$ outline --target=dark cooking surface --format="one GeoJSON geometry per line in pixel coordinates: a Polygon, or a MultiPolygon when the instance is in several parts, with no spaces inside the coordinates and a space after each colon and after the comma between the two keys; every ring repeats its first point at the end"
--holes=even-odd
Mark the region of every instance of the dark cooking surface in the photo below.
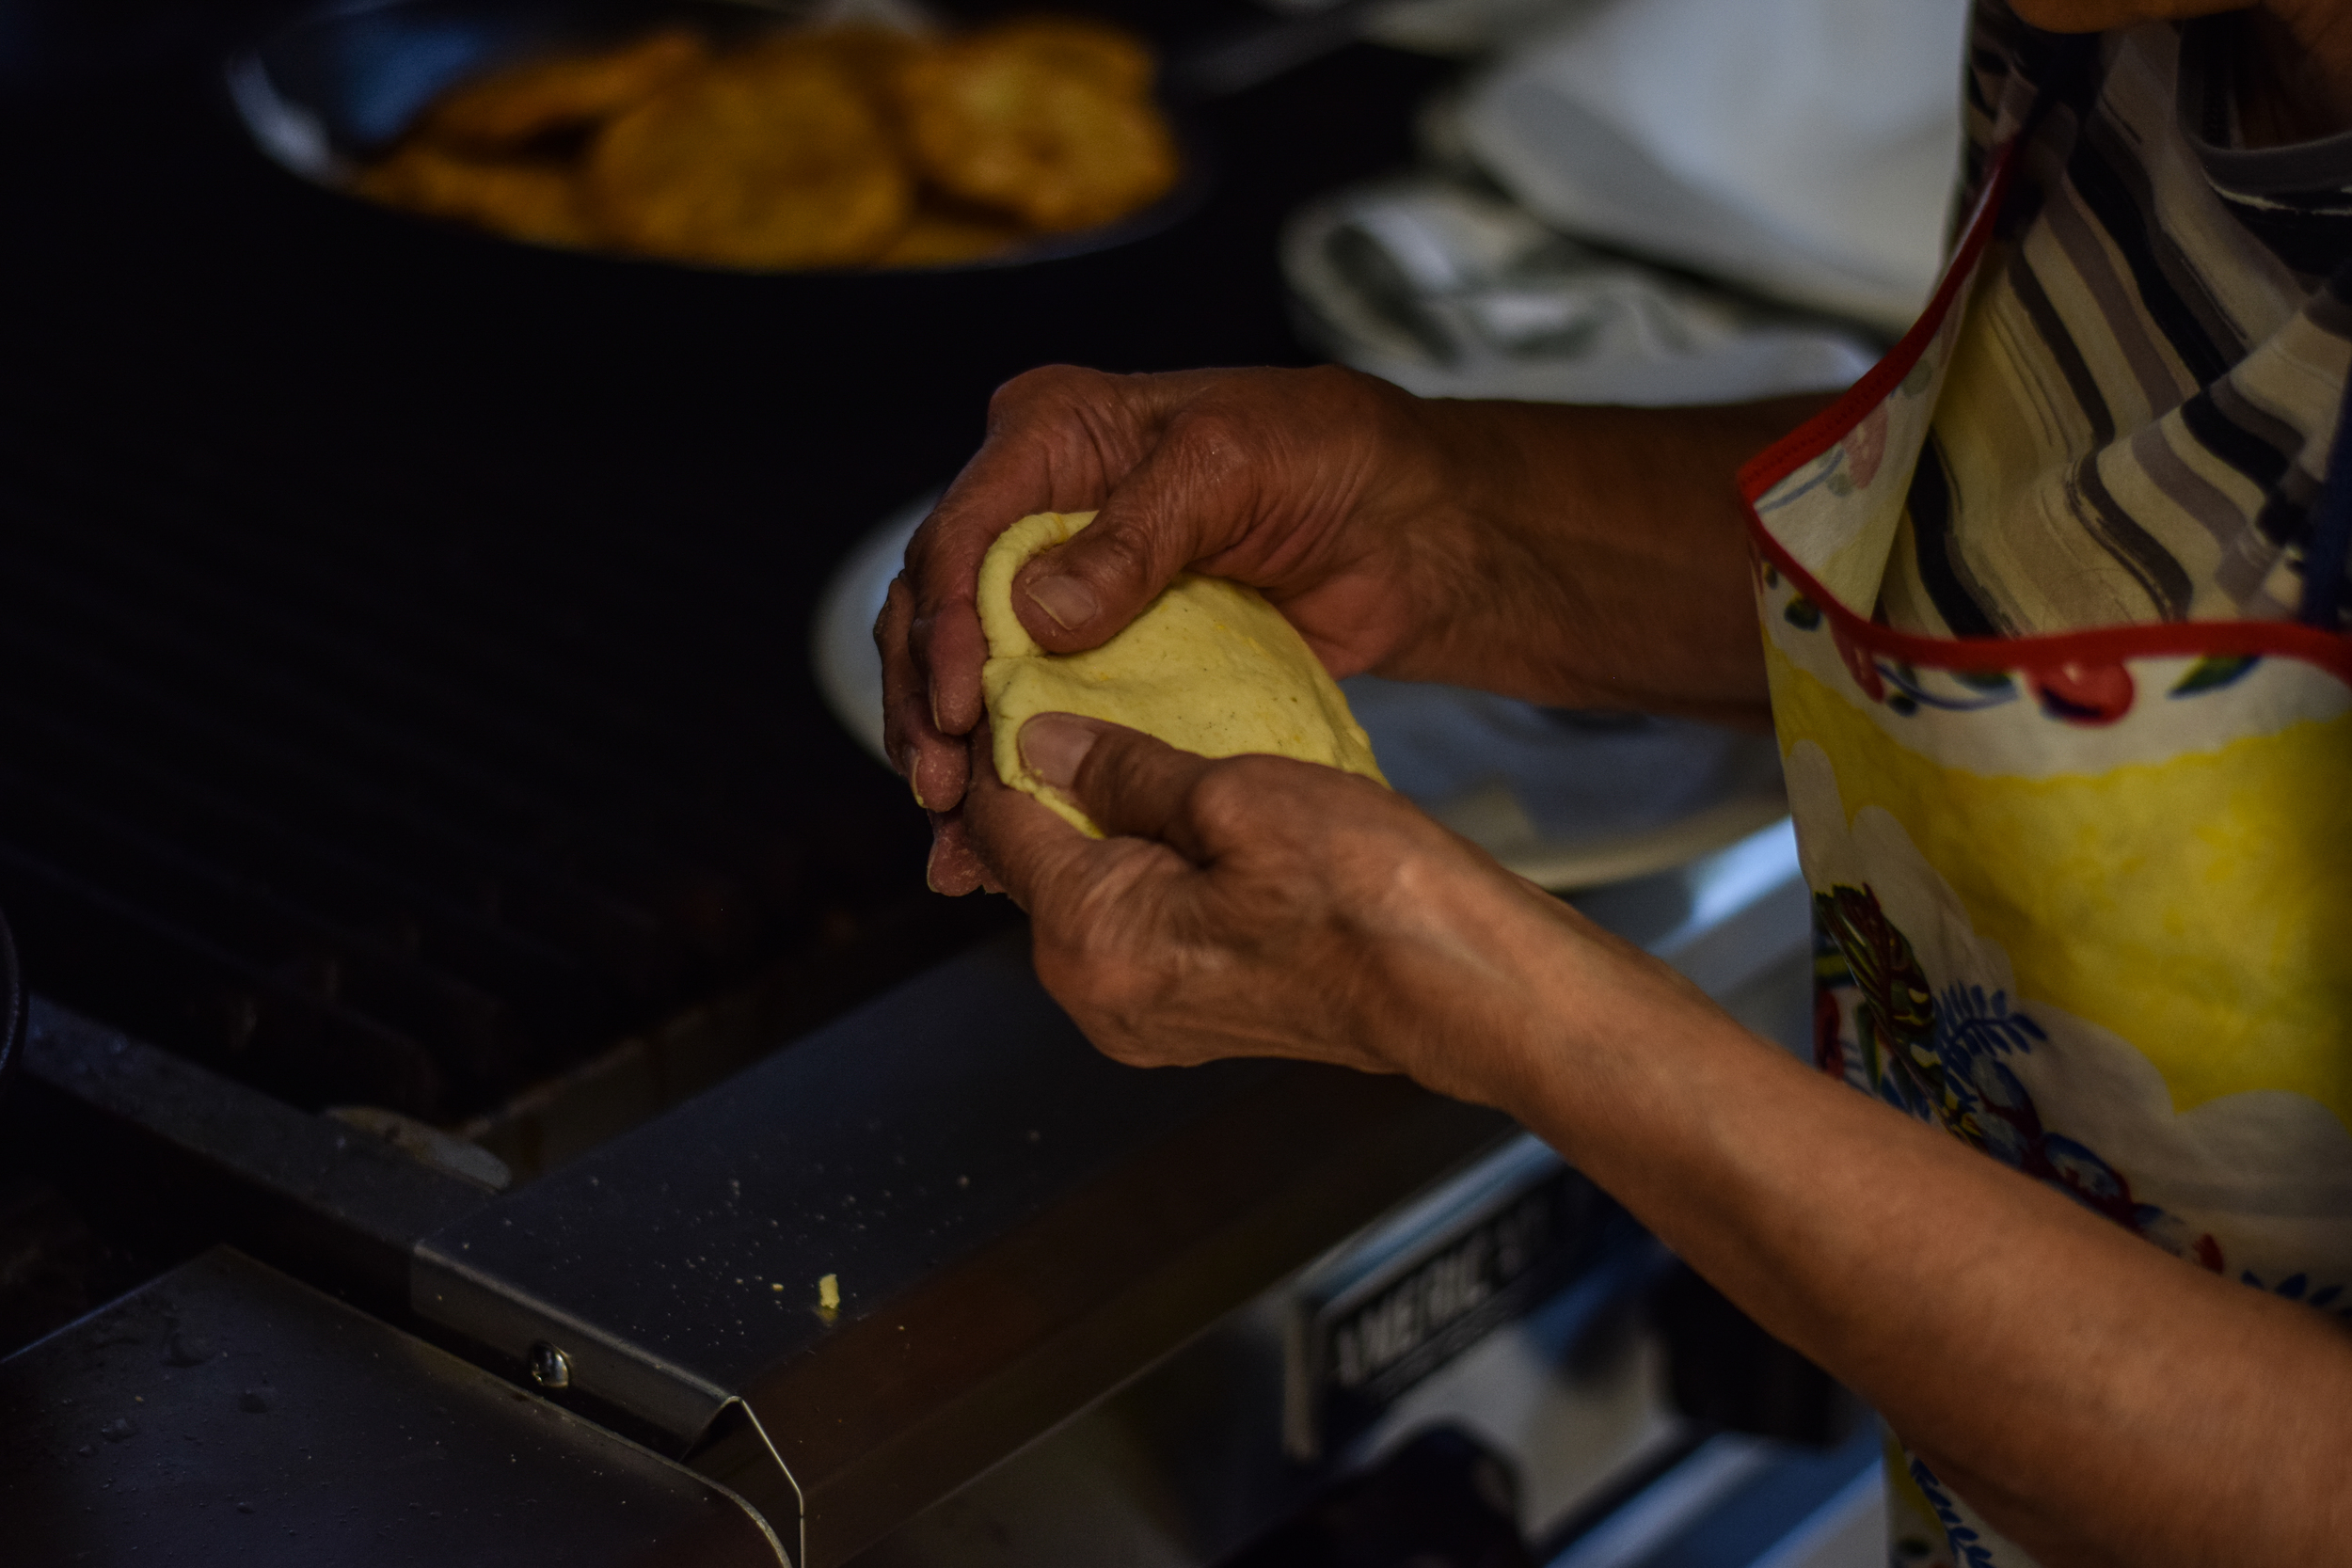
{"type": "MultiPolygon", "coordinates": [[[[829,569],[861,529],[951,471],[977,438],[987,388],[1024,365],[1059,356],[1124,369],[1299,357],[1283,322],[1271,243],[1281,214],[1309,192],[1401,160],[1410,105],[1440,73],[1432,62],[1359,47],[1212,110],[1223,186],[1198,218],[1125,251],[1024,272],[927,277],[745,277],[539,251],[410,221],[305,186],[250,149],[217,88],[217,51],[264,13],[212,23],[159,11],[79,22],[63,7],[14,6],[0,27],[0,199],[10,215],[0,338],[0,885],[34,988],[307,1106],[358,1101],[452,1122],[726,989],[764,977],[795,999],[784,1022],[802,1028],[1003,921],[1002,906],[934,900],[921,889],[922,818],[823,711],[804,664],[809,612],[829,569]]],[[[1198,7],[1194,26],[1249,14],[1198,7]]]]}

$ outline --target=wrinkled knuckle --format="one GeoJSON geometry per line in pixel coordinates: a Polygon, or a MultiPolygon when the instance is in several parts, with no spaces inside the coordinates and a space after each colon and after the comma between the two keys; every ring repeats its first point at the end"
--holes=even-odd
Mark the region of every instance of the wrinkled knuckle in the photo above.
{"type": "Polygon", "coordinates": [[[1186,461],[1209,473],[1217,473],[1247,466],[1263,435],[1263,414],[1220,403],[1190,408],[1170,425],[1171,436],[1186,461]]]}
{"type": "Polygon", "coordinates": [[[1359,403],[1389,401],[1389,395],[1398,390],[1392,384],[1348,366],[1327,363],[1303,372],[1309,379],[1305,389],[1311,393],[1359,403]]]}
{"type": "Polygon", "coordinates": [[[1152,540],[1142,529],[1132,525],[1096,532],[1093,529],[1079,536],[1088,546],[1081,558],[1089,576],[1112,582],[1149,579],[1156,555],[1152,540]]]}
{"type": "Polygon", "coordinates": [[[910,616],[905,631],[906,645],[914,661],[922,666],[930,663],[931,647],[938,624],[937,607],[922,607],[910,616]]]}
{"type": "Polygon", "coordinates": [[[989,413],[992,425],[1001,420],[1016,420],[1041,407],[1055,407],[1083,399],[1103,378],[1099,372],[1073,366],[1057,364],[1031,369],[1000,385],[990,399],[989,413]]]}
{"type": "Polygon", "coordinates": [[[1026,371],[998,385],[990,397],[988,408],[992,419],[1017,412],[1036,399],[1052,380],[1055,370],[1049,368],[1026,371]]]}
{"type": "Polygon", "coordinates": [[[1298,372],[1295,383],[1299,387],[1314,390],[1330,390],[1351,386],[1351,372],[1337,365],[1325,364],[1303,369],[1298,372]]]}
{"type": "Polygon", "coordinates": [[[1191,785],[1185,804],[1192,820],[1201,830],[1212,834],[1227,833],[1242,827],[1251,818],[1263,798],[1261,784],[1263,770],[1256,765],[1263,759],[1240,758],[1223,762],[1203,770],[1191,785]]]}
{"type": "Polygon", "coordinates": [[[1325,364],[1306,369],[1300,372],[1304,384],[1317,390],[1343,391],[1352,395],[1363,392],[1377,384],[1377,379],[1346,366],[1332,364],[1325,364]]]}
{"type": "Polygon", "coordinates": [[[871,635],[878,648],[887,656],[902,635],[911,606],[911,593],[905,578],[903,574],[891,581],[884,602],[871,626],[871,635]]]}

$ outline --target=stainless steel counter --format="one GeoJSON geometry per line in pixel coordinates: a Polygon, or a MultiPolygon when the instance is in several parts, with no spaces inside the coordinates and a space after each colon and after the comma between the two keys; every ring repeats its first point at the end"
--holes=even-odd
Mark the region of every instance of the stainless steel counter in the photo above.
{"type": "MultiPolygon", "coordinates": [[[[755,1501],[798,1546],[802,1568],[839,1564],[1232,1315],[1246,1311],[1400,1203],[1509,1139],[1508,1121],[1393,1081],[1293,1064],[1237,1063],[1187,1071],[1136,1072],[1100,1058],[1036,985],[1017,940],[989,945],[937,970],[644,1129],[430,1235],[417,1248],[412,1300],[418,1315],[516,1364],[555,1370],[564,1393],[640,1421],[755,1501]]],[[[1801,1020],[1806,929],[1791,840],[1784,824],[1682,871],[1580,899],[1593,917],[1658,951],[1769,1030],[1801,1020]]]]}
{"type": "MultiPolygon", "coordinates": [[[[542,1399],[565,1443],[596,1431],[555,1406],[688,1465],[755,1507],[799,1568],[872,1554],[871,1565],[1091,1562],[1073,1529],[1128,1561],[1196,1568],[1228,1553],[1315,1487],[1373,1461],[1430,1422],[1465,1425],[1518,1464],[1531,1533],[1588,1504],[1673,1434],[1654,1347],[1622,1325],[1649,1255],[1602,1243],[1614,1210],[1562,1187],[1545,1223],[1571,1228],[1572,1286],[1518,1326],[1420,1324],[1413,1377],[1301,1464],[1295,1418],[1301,1310],[1393,1300],[1469,1269],[1487,1222],[1523,1226],[1556,1163],[1500,1116],[1431,1096],[1400,1080],[1274,1062],[1142,1073],[1101,1058],[1036,984],[1020,939],[977,948],[534,1183],[498,1195],[53,1007],[37,1008],[24,1092],[71,1143],[126,1154],[192,1192],[271,1264],[344,1291],[378,1317],[330,1305],[259,1265],[204,1262],[119,1309],[153,1317],[201,1279],[179,1321],[219,1310],[328,1383],[338,1357],[360,1359],[355,1389],[388,1375],[482,1388],[495,1372],[542,1399]],[[465,1373],[402,1323],[477,1364],[465,1373]],[[1030,1542],[1010,1560],[988,1542],[1030,1542]]],[[[1786,824],[1684,869],[1578,898],[1594,919],[1675,962],[1754,1026],[1803,1047],[1810,935],[1786,824]]],[[[14,1409],[32,1409],[81,1374],[67,1351],[103,1314],[7,1363],[14,1409]]],[[[239,1464],[309,1464],[300,1431],[285,1422],[236,1429],[263,1447],[239,1464]]],[[[156,1506],[209,1507],[186,1488],[154,1494],[156,1506]]],[[[338,1473],[369,1495],[360,1457],[338,1473]]]]}
{"type": "Polygon", "coordinates": [[[834,1564],[1102,1396],[1438,1176],[1508,1135],[1506,1120],[1389,1080],[1287,1064],[1233,1064],[1186,1072],[1136,1073],[1100,1058],[1036,986],[1018,941],[977,949],[660,1120],[427,1238],[418,1250],[413,1300],[419,1315],[523,1363],[561,1353],[570,1389],[649,1424],[783,1522],[799,1520],[805,1564],[834,1564]],[[836,1280],[838,1311],[820,1306],[824,1278],[836,1280]]]}

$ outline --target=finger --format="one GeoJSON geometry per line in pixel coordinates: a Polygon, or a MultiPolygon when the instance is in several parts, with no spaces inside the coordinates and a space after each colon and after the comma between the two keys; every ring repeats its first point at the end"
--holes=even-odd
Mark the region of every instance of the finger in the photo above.
{"type": "Polygon", "coordinates": [[[975,843],[1032,921],[1032,958],[1040,980],[1094,1044],[1115,1059],[1138,1067],[1206,1058],[1152,1035],[1151,1024],[1166,1021],[1168,987],[1181,983],[1183,940],[1176,933],[1197,927],[1205,875],[1167,846],[1134,837],[1090,838],[1025,793],[1004,784],[986,761],[977,764],[965,816],[975,843]]]}
{"type": "Polygon", "coordinates": [[[1099,888],[1105,876],[1141,852],[1166,863],[1169,868],[1191,869],[1184,860],[1168,848],[1134,839],[1091,838],[1026,793],[1001,783],[993,767],[986,725],[973,742],[977,759],[962,815],[967,840],[989,874],[1027,911],[1056,911],[1099,888]]]}
{"type": "Polygon", "coordinates": [[[903,574],[892,582],[875,629],[875,640],[882,659],[884,749],[893,765],[908,781],[918,803],[934,812],[949,811],[961,798],[968,774],[968,743],[961,736],[943,734],[934,722],[923,667],[917,662],[912,644],[914,596],[903,574]]]}
{"type": "Polygon", "coordinates": [[[1019,736],[1023,760],[1040,778],[1076,803],[1107,835],[1142,838],[1165,843],[1197,865],[1215,858],[1193,806],[1201,781],[1220,764],[1170,746],[1146,734],[1102,721],[1067,714],[1046,714],[1030,719],[1019,736]]]}
{"type": "Polygon", "coordinates": [[[997,893],[1004,891],[973,847],[960,809],[953,812],[930,814],[934,835],[926,868],[926,883],[933,892],[951,896],[961,896],[976,891],[997,893]]]}
{"type": "Polygon", "coordinates": [[[992,398],[986,439],[910,542],[906,562],[916,597],[910,639],[916,661],[926,671],[933,727],[947,735],[966,735],[980,719],[979,670],[987,652],[974,599],[979,563],[995,538],[1013,522],[1035,512],[1095,508],[1147,448],[1178,388],[1161,384],[1184,377],[1126,377],[1057,365],[1029,372],[1007,384],[992,398]]]}
{"type": "Polygon", "coordinates": [[[983,703],[979,675],[987,656],[986,641],[973,599],[978,562],[990,541],[1021,514],[1007,515],[993,531],[982,534],[975,525],[976,513],[951,514],[944,501],[910,545],[906,569],[913,598],[907,641],[911,657],[922,674],[923,716],[937,734],[965,736],[977,721],[983,703]]]}

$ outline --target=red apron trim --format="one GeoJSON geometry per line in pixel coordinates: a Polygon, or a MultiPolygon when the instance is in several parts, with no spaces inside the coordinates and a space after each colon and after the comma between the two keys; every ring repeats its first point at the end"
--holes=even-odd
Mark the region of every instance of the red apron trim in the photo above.
{"type": "Polygon", "coordinates": [[[1764,525],[1755,504],[1775,484],[1836,444],[1909,375],[1954,307],[1994,231],[1992,217],[2010,182],[2018,145],[2014,139],[2001,149],[1963,231],[1963,238],[1925,311],[1886,356],[1830,406],[1744,465],[1737,475],[1756,546],[1831,621],[1843,643],[1920,667],[1947,670],[2049,670],[2156,657],[2287,657],[2306,661],[2352,685],[2352,634],[2329,632],[2296,622],[2171,622],[2020,638],[1936,638],[1898,631],[1864,618],[1829,594],[1764,525]]]}
{"type": "Polygon", "coordinates": [[[1989,241],[1994,225],[1989,219],[2009,185],[2017,144],[2013,139],[1996,153],[1991,174],[1963,230],[1963,240],[1927,308],[1889,353],[1831,405],[1742,466],[1737,483],[1751,504],[1783,478],[1833,447],[1909,374],[1939,330],[1989,241]]]}
{"type": "Polygon", "coordinates": [[[1765,528],[1752,502],[1748,507],[1751,531],[1758,551],[1828,618],[1844,640],[1860,648],[1919,667],[1958,671],[2045,670],[2070,665],[2098,665],[2142,657],[2218,656],[2292,657],[2307,662],[2352,686],[2352,634],[2328,632],[2295,622],[2242,621],[2169,622],[2017,638],[1937,638],[1899,631],[1856,615],[1825,590],[1765,528]]]}

